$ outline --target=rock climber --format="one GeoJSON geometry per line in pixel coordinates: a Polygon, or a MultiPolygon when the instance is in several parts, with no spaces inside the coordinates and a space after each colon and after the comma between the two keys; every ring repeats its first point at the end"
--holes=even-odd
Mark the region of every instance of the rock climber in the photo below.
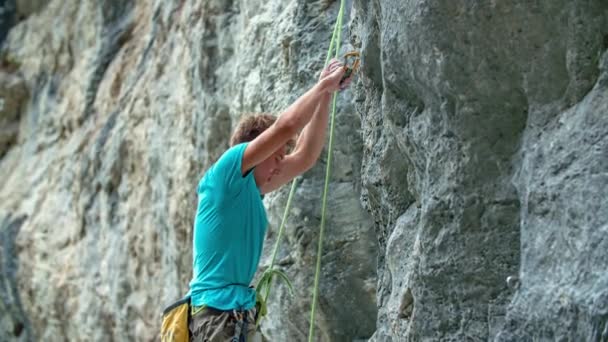
{"type": "Polygon", "coordinates": [[[266,212],[261,196],[277,189],[311,168],[316,163],[325,142],[330,99],[334,92],[347,88],[351,82],[352,74],[345,79],[345,67],[340,61],[334,59],[322,70],[318,82],[284,111],[278,118],[268,114],[261,114],[243,117],[230,138],[230,147],[205,173],[197,186],[198,204],[194,223],[193,246],[193,277],[190,283],[191,315],[189,326],[191,341],[255,341],[256,292],[250,285],[258,267],[267,224],[266,212]]]}

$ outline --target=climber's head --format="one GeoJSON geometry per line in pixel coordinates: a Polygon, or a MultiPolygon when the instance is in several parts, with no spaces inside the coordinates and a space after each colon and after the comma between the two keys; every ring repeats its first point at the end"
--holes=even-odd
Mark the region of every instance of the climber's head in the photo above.
{"type": "MultiPolygon", "coordinates": [[[[243,117],[238,124],[230,140],[230,147],[244,142],[248,142],[253,140],[272,125],[276,121],[276,117],[270,114],[252,114],[243,117]]],[[[296,138],[294,137],[272,155],[261,163],[256,166],[254,172],[257,185],[261,186],[271,181],[273,176],[280,174],[282,167],[282,161],[285,155],[289,154],[295,145],[296,138]]]]}
{"type": "Polygon", "coordinates": [[[271,114],[263,113],[259,114],[248,114],[243,116],[240,120],[230,139],[230,145],[231,147],[241,143],[253,141],[258,136],[268,128],[276,121],[276,117],[271,114]]]}

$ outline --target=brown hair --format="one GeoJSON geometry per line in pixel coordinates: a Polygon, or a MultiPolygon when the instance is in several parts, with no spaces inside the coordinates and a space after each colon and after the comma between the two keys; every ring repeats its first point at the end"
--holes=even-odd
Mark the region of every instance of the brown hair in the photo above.
{"type": "Polygon", "coordinates": [[[244,142],[249,142],[253,140],[272,125],[276,121],[276,117],[270,114],[264,113],[260,114],[249,114],[241,118],[235,130],[230,139],[230,145],[231,147],[244,142]]]}

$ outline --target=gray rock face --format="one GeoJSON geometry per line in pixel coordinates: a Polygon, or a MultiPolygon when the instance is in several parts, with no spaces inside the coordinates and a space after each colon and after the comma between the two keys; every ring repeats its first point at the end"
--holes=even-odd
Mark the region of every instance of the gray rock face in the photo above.
{"type": "Polygon", "coordinates": [[[19,74],[15,72],[19,65],[9,59],[11,57],[5,57],[2,70],[0,72],[0,156],[3,156],[16,141],[18,135],[20,118],[23,106],[27,100],[28,94],[23,79],[19,74]]]}
{"type": "MultiPolygon", "coordinates": [[[[19,63],[17,70],[0,78],[2,95],[15,102],[1,113],[2,129],[14,127],[0,164],[0,231],[2,235],[0,273],[5,280],[0,287],[2,309],[0,335],[25,340],[151,340],[158,336],[161,308],[185,294],[191,277],[192,224],[196,205],[196,185],[206,168],[227,148],[229,134],[241,115],[248,112],[280,112],[316,81],[324,61],[338,6],[325,2],[206,1],[202,3],[177,1],[137,2],[130,1],[55,1],[19,3],[40,6],[10,31],[3,52],[19,63]]],[[[351,91],[340,96],[324,256],[315,340],[348,340],[370,337],[375,330],[376,242],[371,219],[359,202],[362,140],[357,132],[360,126],[351,103],[351,91]]],[[[325,160],[325,155],[316,167],[301,178],[282,246],[280,267],[294,280],[297,296],[288,297],[282,284],[275,287],[270,303],[272,310],[261,329],[269,340],[304,340],[308,329],[325,160]]],[[[272,245],[285,203],[285,190],[267,197],[270,222],[266,258],[272,245]]]]}
{"type": "Polygon", "coordinates": [[[20,19],[24,19],[33,14],[40,12],[50,1],[48,0],[14,0],[16,9],[17,15],[20,19]]]}
{"type": "Polygon", "coordinates": [[[364,55],[361,83],[356,95],[364,100],[356,107],[362,118],[364,145],[362,201],[377,221],[380,250],[377,330],[373,341],[440,340],[496,340],[513,341],[547,339],[607,340],[608,287],[606,283],[608,218],[605,196],[608,192],[608,118],[606,78],[608,6],[600,1],[578,3],[554,1],[550,3],[446,2],[356,1],[352,39],[364,55]],[[510,276],[520,277],[520,285],[509,289],[505,280],[510,276]]]}
{"type": "MultiPolygon", "coordinates": [[[[353,88],[339,96],[315,341],[449,341],[608,340],[608,37],[608,4],[604,1],[501,2],[348,0],[343,45],[362,51],[362,67],[353,88]]],[[[107,1],[10,1],[11,10],[24,14],[19,23],[7,14],[12,26],[2,48],[0,71],[0,219],[0,335],[17,340],[151,340],[157,337],[162,307],[186,293],[191,275],[192,225],[196,203],[195,186],[205,170],[227,147],[229,134],[241,115],[250,112],[280,112],[315,82],[324,61],[339,1],[107,1]]],[[[291,277],[297,293],[290,297],[285,286],[275,283],[261,331],[271,341],[303,341],[307,339],[326,159],[326,152],[315,167],[296,181],[298,186],[280,249],[278,267],[291,277]]],[[[289,190],[289,186],[265,198],[270,223],[260,271],[268,266],[289,190]]]]}
{"type": "Polygon", "coordinates": [[[14,0],[0,0],[0,43],[1,45],[4,41],[15,21],[15,16],[16,12],[14,0]]]}
{"type": "MultiPolygon", "coordinates": [[[[522,144],[523,158],[514,178],[522,205],[521,224],[522,228],[521,287],[511,303],[504,332],[498,336],[501,341],[519,340],[525,338],[600,341],[608,340],[608,259],[606,254],[608,250],[608,200],[608,56],[605,44],[594,83],[588,82],[592,87],[576,102],[561,98],[555,103],[538,105],[534,123],[530,123],[522,144]],[[559,113],[552,112],[559,108],[559,113]]],[[[585,85],[584,79],[575,80],[570,84],[585,85]]],[[[606,6],[604,6],[604,31],[607,26],[606,6]]],[[[570,46],[566,54],[576,54],[570,46]]]]}

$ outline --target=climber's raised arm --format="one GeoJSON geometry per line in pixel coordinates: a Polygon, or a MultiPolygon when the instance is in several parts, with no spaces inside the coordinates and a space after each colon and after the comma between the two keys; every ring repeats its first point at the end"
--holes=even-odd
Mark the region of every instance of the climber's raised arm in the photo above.
{"type": "MultiPolygon", "coordinates": [[[[318,159],[325,143],[329,108],[332,92],[326,92],[321,95],[313,116],[309,123],[305,126],[297,141],[296,145],[292,153],[285,155],[281,162],[280,172],[271,178],[269,182],[263,184],[260,188],[262,193],[268,193],[278,188],[292,180],[294,178],[312,168],[318,159]]],[[[336,60],[330,63],[326,69],[321,73],[320,80],[322,80],[329,76],[337,69],[342,69],[342,65],[336,60]]],[[[342,83],[341,88],[344,89],[350,84],[351,77],[342,83]]]]}
{"type": "MultiPolygon", "coordinates": [[[[285,148],[286,144],[292,139],[308,124],[316,110],[321,100],[326,96],[340,89],[340,81],[344,73],[344,68],[335,68],[333,72],[322,78],[310,89],[285,110],[278,118],[275,123],[248,144],[244,152],[241,167],[242,175],[280,150],[285,148]]],[[[300,156],[293,162],[303,163],[296,169],[305,169],[307,165],[303,165],[311,158],[302,154],[297,154],[300,156]]],[[[283,156],[279,156],[282,161],[284,152],[283,156]]]]}

